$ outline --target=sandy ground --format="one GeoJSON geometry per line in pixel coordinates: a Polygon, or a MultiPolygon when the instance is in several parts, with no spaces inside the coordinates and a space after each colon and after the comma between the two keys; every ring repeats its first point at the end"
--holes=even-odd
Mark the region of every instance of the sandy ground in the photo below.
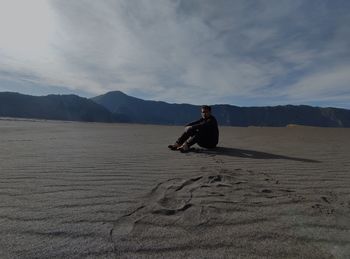
{"type": "Polygon", "coordinates": [[[346,258],[350,256],[350,129],[335,129],[304,127],[274,128],[238,128],[222,127],[219,148],[212,151],[202,149],[186,154],[168,150],[167,146],[182,132],[182,127],[42,121],[20,121],[0,120],[0,258],[346,258]]]}

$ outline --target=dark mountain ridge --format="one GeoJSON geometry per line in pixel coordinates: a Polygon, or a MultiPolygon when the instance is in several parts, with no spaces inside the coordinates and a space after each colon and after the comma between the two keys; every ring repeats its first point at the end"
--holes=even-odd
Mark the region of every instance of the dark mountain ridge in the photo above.
{"type": "Polygon", "coordinates": [[[99,122],[113,122],[118,120],[112,113],[102,106],[99,105],[89,99],[80,97],[76,95],[59,95],[37,96],[33,96],[10,92],[2,92],[0,95],[0,117],[10,117],[31,118],[42,119],[61,120],[76,121],[99,122]]]}
{"type": "MultiPolygon", "coordinates": [[[[114,91],[89,99],[73,95],[61,95],[33,96],[10,92],[0,92],[0,117],[13,117],[76,121],[99,122],[122,122],[152,124],[175,125],[183,125],[200,117],[200,106],[187,104],[172,104],[160,101],[149,101],[129,96],[119,91],[114,91]]],[[[297,106],[293,105],[260,107],[240,107],[226,104],[222,105],[212,105],[213,112],[220,125],[233,126],[271,126],[282,127],[291,124],[325,127],[350,127],[350,110],[335,108],[324,108],[301,105],[297,106]]]]}
{"type": "Polygon", "coordinates": [[[127,116],[127,120],[131,122],[153,124],[158,124],[181,125],[188,121],[198,117],[198,106],[187,104],[171,104],[160,101],[149,101],[129,96],[119,91],[114,91],[92,98],[93,101],[103,106],[113,113],[116,114],[127,116]]]}
{"type": "MultiPolygon", "coordinates": [[[[329,127],[350,127],[350,110],[335,108],[324,108],[301,105],[297,106],[293,105],[260,107],[241,107],[230,105],[213,105],[212,110],[220,125],[233,126],[273,126],[280,127],[294,124],[310,126],[329,127]]],[[[113,113],[120,114],[124,114],[126,119],[131,122],[157,124],[183,125],[188,122],[199,118],[199,114],[200,106],[185,104],[170,104],[165,102],[153,101],[148,101],[129,96],[119,91],[114,91],[92,98],[92,100],[105,107],[113,113]]]]}

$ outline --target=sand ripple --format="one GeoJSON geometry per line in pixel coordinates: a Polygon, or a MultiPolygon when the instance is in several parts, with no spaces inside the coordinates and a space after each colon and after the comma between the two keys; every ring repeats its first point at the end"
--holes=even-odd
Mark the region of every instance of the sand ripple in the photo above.
{"type": "Polygon", "coordinates": [[[0,121],[0,258],[205,258],[350,258],[350,146],[349,129],[289,128],[221,128],[220,148],[213,151],[199,150],[186,154],[169,151],[166,147],[183,129],[179,127],[173,127],[119,124],[78,123],[43,121],[0,121]]]}
{"type": "Polygon", "coordinates": [[[309,200],[306,194],[295,189],[280,187],[278,179],[263,172],[239,169],[231,170],[222,168],[216,171],[206,172],[202,167],[202,174],[186,179],[177,178],[167,180],[157,185],[134,210],[120,217],[114,227],[112,233],[116,253],[123,258],[145,258],[149,255],[160,257],[191,257],[195,258],[234,257],[244,257],[255,258],[264,257],[285,258],[289,257],[318,258],[333,258],[331,250],[337,247],[349,249],[349,226],[343,216],[343,226],[330,225],[336,214],[338,218],[343,213],[349,215],[349,200],[331,195],[319,197],[318,202],[309,200]],[[323,214],[328,216],[324,219],[319,218],[323,214]],[[320,222],[312,225],[311,222],[320,222]]]}

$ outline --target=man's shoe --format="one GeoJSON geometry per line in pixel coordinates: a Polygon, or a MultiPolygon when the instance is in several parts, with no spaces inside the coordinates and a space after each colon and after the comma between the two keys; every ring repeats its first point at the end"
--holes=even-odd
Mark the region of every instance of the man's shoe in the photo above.
{"type": "Polygon", "coordinates": [[[181,147],[177,148],[179,149],[181,153],[187,153],[190,149],[187,143],[184,143],[181,147]]]}
{"type": "Polygon", "coordinates": [[[181,146],[177,143],[176,143],[172,145],[168,145],[168,148],[172,150],[179,150],[177,149],[181,146]]]}

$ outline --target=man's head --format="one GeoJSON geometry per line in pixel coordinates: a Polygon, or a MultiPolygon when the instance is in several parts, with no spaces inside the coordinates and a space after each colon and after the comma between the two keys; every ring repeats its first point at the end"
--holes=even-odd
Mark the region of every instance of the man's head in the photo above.
{"type": "Polygon", "coordinates": [[[201,112],[202,118],[206,119],[206,118],[210,117],[211,113],[211,107],[207,105],[203,105],[201,108],[201,112]]]}

